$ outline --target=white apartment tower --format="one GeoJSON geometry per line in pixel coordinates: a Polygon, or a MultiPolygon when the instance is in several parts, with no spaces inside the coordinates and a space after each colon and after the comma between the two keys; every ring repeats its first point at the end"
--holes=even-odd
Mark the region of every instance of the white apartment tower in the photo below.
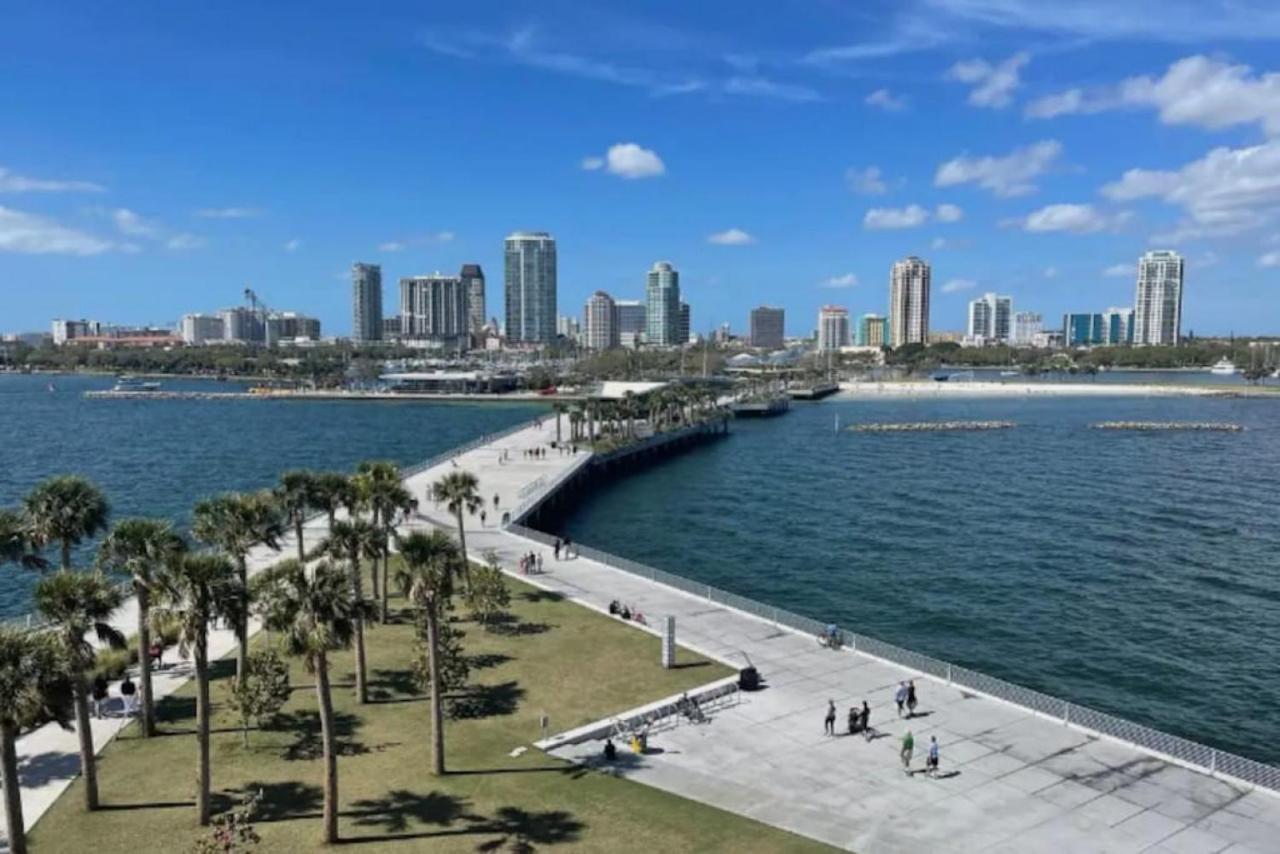
{"type": "Polygon", "coordinates": [[[425,340],[451,347],[464,348],[469,341],[468,311],[469,303],[466,282],[460,277],[437,272],[430,275],[407,277],[400,279],[400,301],[401,335],[402,339],[425,340]]]}
{"type": "Polygon", "coordinates": [[[1184,270],[1185,260],[1173,250],[1158,250],[1146,253],[1139,261],[1135,297],[1133,343],[1139,345],[1176,345],[1180,342],[1184,270]]]}
{"type": "Polygon", "coordinates": [[[557,298],[557,256],[555,239],[547,232],[516,232],[505,238],[504,269],[505,305],[505,330],[508,341],[515,343],[550,343],[556,338],[557,298]]]}
{"type": "Polygon", "coordinates": [[[598,290],[584,304],[584,332],[585,346],[589,349],[599,351],[615,348],[620,345],[620,336],[617,307],[612,297],[604,291],[598,290]]]}
{"type": "Polygon", "coordinates": [[[890,338],[889,345],[896,348],[911,343],[927,344],[929,329],[929,306],[931,269],[928,263],[918,257],[912,256],[895,263],[892,268],[888,325],[890,338]]]}
{"type": "Polygon", "coordinates": [[[680,300],[678,271],[668,262],[662,261],[654,264],[647,276],[646,299],[646,336],[649,344],[659,346],[671,346],[684,343],[679,338],[680,300]]]}
{"type": "Polygon", "coordinates": [[[818,321],[817,349],[821,352],[835,351],[850,344],[850,323],[847,309],[841,306],[826,305],[819,310],[818,321]]]}
{"type": "Polygon", "coordinates": [[[1043,319],[1040,313],[1025,311],[1014,314],[1011,343],[1016,346],[1033,346],[1037,336],[1043,332],[1043,319]]]}
{"type": "Polygon", "coordinates": [[[967,336],[970,342],[978,345],[1008,343],[1010,339],[1012,322],[1012,298],[989,292],[969,302],[969,314],[967,336]]]}

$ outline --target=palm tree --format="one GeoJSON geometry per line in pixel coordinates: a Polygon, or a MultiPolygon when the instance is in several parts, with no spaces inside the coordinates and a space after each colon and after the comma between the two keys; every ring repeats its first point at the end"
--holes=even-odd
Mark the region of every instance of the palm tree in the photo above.
{"type": "MultiPolygon", "coordinates": [[[[363,602],[361,559],[369,559],[375,561],[384,554],[385,540],[375,525],[367,520],[354,519],[335,522],[330,529],[330,534],[324,545],[324,550],[334,557],[347,560],[349,565],[353,594],[358,601],[363,602]]],[[[356,684],[359,704],[368,703],[366,662],[364,638],[364,618],[358,614],[355,627],[356,684]]]]}
{"type": "Polygon", "coordinates": [[[41,556],[31,538],[25,521],[21,514],[12,510],[0,509],[0,564],[13,563],[27,569],[47,569],[48,561],[41,556]]]}
{"type": "Polygon", "coordinates": [[[556,416],[556,443],[558,447],[561,443],[561,419],[564,414],[568,412],[569,408],[565,403],[558,401],[553,404],[553,409],[556,416]]]}
{"type": "MultiPolygon", "coordinates": [[[[390,546],[390,538],[399,514],[413,506],[413,498],[401,483],[399,468],[394,463],[383,461],[365,461],[360,464],[357,476],[360,480],[360,487],[374,515],[374,522],[382,533],[384,548],[382,559],[380,594],[380,620],[385,623],[388,615],[388,581],[390,546]]],[[[375,579],[375,591],[380,586],[375,579]]],[[[374,570],[376,580],[377,566],[374,570]]]]}
{"type": "Polygon", "coordinates": [[[326,511],[330,530],[335,523],[337,510],[344,507],[348,509],[350,517],[354,519],[356,514],[355,506],[358,502],[358,495],[350,477],[337,472],[322,472],[314,475],[313,492],[313,508],[326,511]]]}
{"type": "Polygon", "coordinates": [[[281,477],[281,483],[274,493],[288,522],[292,526],[297,542],[298,561],[306,562],[304,542],[304,526],[308,513],[317,502],[316,474],[305,470],[292,470],[284,473],[281,477]]]}
{"type": "Polygon", "coordinates": [[[104,495],[96,486],[82,476],[63,475],[50,478],[37,485],[24,499],[24,512],[30,537],[40,549],[57,542],[61,549],[61,568],[68,571],[71,566],[71,551],[74,546],[106,530],[109,516],[109,507],[104,495]]]}
{"type": "Polygon", "coordinates": [[[117,523],[97,550],[97,564],[99,568],[127,574],[131,577],[138,606],[137,651],[140,670],[141,726],[143,737],[150,737],[155,731],[150,652],[150,604],[157,577],[186,550],[186,544],[167,521],[132,517],[117,523]]]}
{"type": "Polygon", "coordinates": [[[116,648],[124,648],[126,639],[107,621],[123,602],[123,591],[98,573],[79,573],[68,570],[62,570],[41,579],[35,589],[35,600],[38,611],[56,627],[56,634],[73,675],[73,702],[79,741],[81,769],[85,784],[86,809],[96,810],[99,802],[94,745],[89,721],[87,672],[93,664],[94,650],[87,637],[92,631],[101,642],[116,648]]]}
{"type": "Polygon", "coordinates": [[[473,473],[462,470],[449,472],[433,484],[432,489],[433,498],[437,501],[444,502],[455,517],[457,524],[459,544],[463,569],[469,585],[470,574],[467,553],[463,513],[475,514],[484,504],[479,492],[478,479],[473,473]]]}
{"type": "Polygon", "coordinates": [[[234,563],[222,554],[187,554],[172,562],[160,577],[155,618],[176,624],[179,630],[179,647],[183,656],[193,652],[197,689],[196,707],[198,755],[198,787],[197,806],[199,825],[204,826],[210,822],[210,792],[211,786],[209,728],[210,714],[208,642],[209,625],[217,620],[238,621],[245,597],[234,563]]]}
{"type": "Polygon", "coordinates": [[[439,666],[439,620],[444,606],[452,592],[452,581],[460,560],[457,547],[444,531],[433,529],[428,532],[414,532],[400,540],[400,550],[403,563],[396,576],[396,583],[409,601],[422,612],[426,624],[431,696],[431,709],[433,734],[432,749],[432,772],[439,777],[445,773],[442,694],[439,666]]]}
{"type": "Polygon", "coordinates": [[[0,785],[4,792],[4,808],[10,854],[26,854],[27,849],[15,741],[20,732],[52,719],[68,730],[72,707],[73,679],[57,639],[47,634],[29,632],[0,626],[0,785]]]}
{"type": "MultiPolygon", "coordinates": [[[[218,548],[235,561],[244,596],[248,589],[247,554],[254,545],[260,542],[277,551],[283,528],[278,506],[270,492],[227,494],[199,502],[193,511],[192,534],[198,540],[218,548]]],[[[240,611],[236,628],[238,644],[237,659],[237,679],[248,671],[247,626],[248,610],[246,601],[240,611]]]]}
{"type": "Polygon", "coordinates": [[[328,652],[349,648],[356,624],[366,606],[354,596],[346,571],[328,561],[319,562],[309,573],[300,563],[291,560],[281,563],[264,574],[259,590],[261,611],[266,627],[280,633],[288,653],[303,658],[308,671],[314,674],[320,716],[324,763],[323,810],[324,842],[329,845],[337,842],[338,775],[336,766],[334,719],[328,669],[328,652]]]}

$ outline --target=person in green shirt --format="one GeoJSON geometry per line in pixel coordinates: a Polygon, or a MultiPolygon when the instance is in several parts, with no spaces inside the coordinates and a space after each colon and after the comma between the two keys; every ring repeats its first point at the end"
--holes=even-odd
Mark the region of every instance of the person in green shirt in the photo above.
{"type": "Polygon", "coordinates": [[[914,747],[914,739],[911,731],[907,730],[903,737],[900,755],[905,774],[911,775],[910,764],[914,747]]]}

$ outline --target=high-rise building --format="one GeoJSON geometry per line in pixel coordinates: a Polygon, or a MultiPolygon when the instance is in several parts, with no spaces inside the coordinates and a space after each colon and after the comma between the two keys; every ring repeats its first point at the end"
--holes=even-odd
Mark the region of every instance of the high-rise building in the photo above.
{"type": "Polygon", "coordinates": [[[266,343],[266,326],[264,312],[242,306],[237,306],[221,310],[219,315],[223,323],[223,340],[230,343],[238,343],[259,344],[266,343]]]}
{"type": "Polygon", "coordinates": [[[1123,346],[1132,344],[1134,340],[1134,320],[1135,312],[1133,308],[1125,307],[1110,307],[1101,314],[1103,343],[1112,346],[1123,346]]]}
{"type": "Polygon", "coordinates": [[[967,339],[976,345],[1008,343],[1011,332],[1012,298],[989,292],[969,302],[967,339]]]}
{"type": "Polygon", "coordinates": [[[1070,313],[1064,315],[1063,324],[1063,345],[1069,347],[1092,346],[1104,343],[1104,335],[1103,316],[1099,313],[1070,313]]]}
{"type": "Polygon", "coordinates": [[[468,310],[468,332],[473,336],[479,336],[486,322],[486,295],[484,275],[480,264],[463,264],[459,275],[467,292],[468,310]]]}
{"type": "Polygon", "coordinates": [[[353,339],[358,342],[382,340],[382,284],[381,269],[379,265],[357,262],[352,265],[353,309],[353,339]]]}
{"type": "Polygon", "coordinates": [[[1135,299],[1133,343],[1141,345],[1176,345],[1180,342],[1184,273],[1184,259],[1175,252],[1168,250],[1149,251],[1139,260],[1135,299]]]}
{"type": "Polygon", "coordinates": [[[645,304],[638,300],[615,300],[618,316],[619,335],[628,334],[641,336],[645,334],[647,323],[647,310],[645,304]]]}
{"type": "Polygon", "coordinates": [[[913,343],[927,344],[929,332],[929,310],[931,269],[927,262],[913,255],[894,264],[891,273],[891,280],[888,324],[891,347],[897,347],[913,343]]]}
{"type": "Polygon", "coordinates": [[[617,348],[620,344],[619,317],[616,304],[612,297],[602,290],[597,290],[584,304],[584,336],[585,346],[589,349],[599,351],[617,348]]]}
{"type": "Polygon", "coordinates": [[[505,239],[504,273],[506,334],[508,341],[515,343],[550,343],[556,336],[557,298],[557,260],[555,239],[547,232],[515,232],[505,239]]]}
{"type": "Polygon", "coordinates": [[[393,341],[399,339],[401,334],[401,322],[399,314],[383,318],[383,329],[382,334],[383,340],[393,341]]]}
{"type": "Polygon", "coordinates": [[[566,315],[562,315],[557,318],[557,336],[575,343],[579,342],[581,335],[581,325],[579,320],[572,316],[566,315]]]}
{"type": "Polygon", "coordinates": [[[216,315],[193,313],[182,316],[180,324],[180,334],[185,344],[196,346],[200,346],[212,341],[221,342],[224,338],[224,329],[222,317],[216,315]]]}
{"type": "Polygon", "coordinates": [[[1043,332],[1043,319],[1041,313],[1031,312],[1019,312],[1014,315],[1011,342],[1014,346],[1033,346],[1037,335],[1043,332]]]}
{"type": "Polygon", "coordinates": [[[430,275],[405,277],[400,280],[401,297],[400,302],[401,334],[403,339],[428,341],[448,347],[463,349],[469,341],[467,289],[461,277],[436,272],[430,275]]]}
{"type": "Polygon", "coordinates": [[[837,350],[850,344],[850,328],[848,312],[846,308],[840,306],[828,305],[820,308],[818,322],[817,349],[821,352],[837,350]]]}
{"type": "Polygon", "coordinates": [[[856,338],[856,346],[871,347],[884,347],[888,343],[886,318],[880,315],[868,313],[863,315],[859,321],[856,338]]]}
{"type": "Polygon", "coordinates": [[[691,310],[689,304],[681,299],[679,306],[679,320],[677,332],[677,341],[682,346],[691,342],[691,310]]]}
{"type": "Polygon", "coordinates": [[[679,274],[669,262],[656,262],[647,275],[646,298],[646,336],[649,344],[659,346],[671,346],[682,343],[678,338],[680,305],[679,290],[679,274]]]}
{"type": "Polygon", "coordinates": [[[264,321],[264,342],[269,346],[273,346],[282,341],[304,340],[317,341],[321,338],[321,325],[318,319],[293,312],[271,312],[266,315],[264,321]]]}
{"type": "Polygon", "coordinates": [[[54,319],[52,323],[52,336],[54,344],[59,346],[77,338],[98,336],[103,334],[103,324],[97,321],[54,319]]]}
{"type": "Polygon", "coordinates": [[[760,348],[775,350],[784,347],[784,336],[785,321],[784,310],[778,307],[760,306],[751,311],[749,320],[750,332],[750,346],[760,348]]]}

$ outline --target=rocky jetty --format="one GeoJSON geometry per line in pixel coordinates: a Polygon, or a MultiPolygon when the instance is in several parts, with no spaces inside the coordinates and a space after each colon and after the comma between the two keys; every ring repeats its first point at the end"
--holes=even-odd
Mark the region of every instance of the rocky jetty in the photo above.
{"type": "Polygon", "coordinates": [[[1131,421],[1116,421],[1091,424],[1091,429],[1135,431],[1141,432],[1184,431],[1232,432],[1242,432],[1245,428],[1238,424],[1222,422],[1153,422],[1131,421]]]}
{"type": "Polygon", "coordinates": [[[943,421],[939,422],[885,423],[857,424],[847,428],[853,432],[870,433],[930,432],[962,432],[1010,429],[1017,426],[1014,422],[1002,421],[943,421]]]}

